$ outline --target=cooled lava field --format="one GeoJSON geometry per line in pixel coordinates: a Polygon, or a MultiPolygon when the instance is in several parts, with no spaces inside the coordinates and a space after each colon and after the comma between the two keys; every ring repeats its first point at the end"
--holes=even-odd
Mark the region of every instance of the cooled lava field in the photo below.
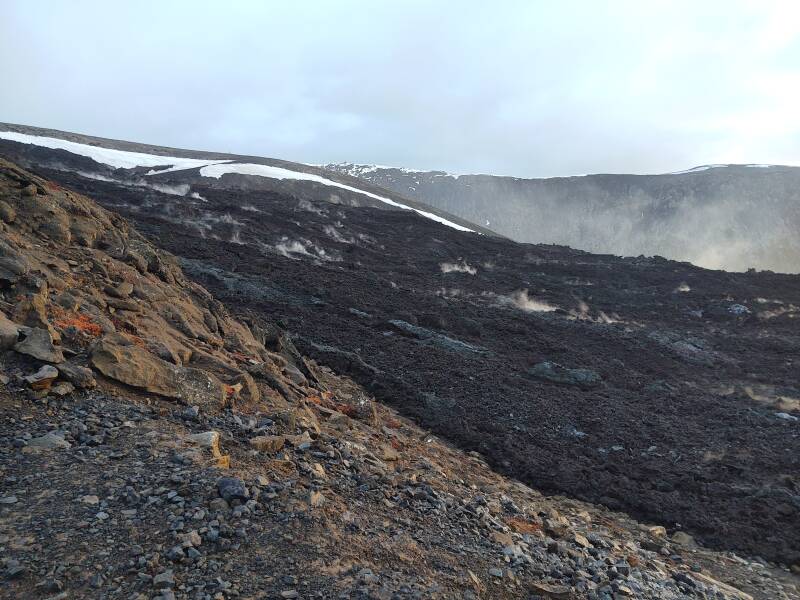
{"type": "Polygon", "coordinates": [[[190,185],[193,197],[82,176],[59,154],[60,171],[15,154],[14,144],[5,144],[1,153],[125,216],[155,243],[180,257],[183,269],[241,316],[256,324],[261,318],[281,323],[305,353],[360,382],[382,400],[458,446],[484,454],[495,468],[546,491],[592,501],[674,529],[685,530],[709,546],[756,555],[789,565],[800,559],[800,365],[800,276],[710,271],[656,257],[623,258],[590,254],[559,246],[519,244],[504,239],[458,231],[409,212],[339,205],[291,194],[209,186],[186,170],[157,176],[159,185],[190,185]]]}

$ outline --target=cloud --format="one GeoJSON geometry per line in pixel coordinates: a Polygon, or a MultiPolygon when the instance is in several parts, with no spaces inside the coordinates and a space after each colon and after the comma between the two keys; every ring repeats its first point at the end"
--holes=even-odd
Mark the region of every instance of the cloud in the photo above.
{"type": "Polygon", "coordinates": [[[449,2],[374,3],[350,1],[309,5],[268,2],[201,3],[184,1],[124,3],[8,0],[0,26],[0,65],[5,77],[0,93],[0,119],[173,146],[263,155],[315,163],[348,161],[524,176],[549,176],[596,172],[667,172],[709,162],[800,163],[800,73],[800,43],[796,30],[800,9],[792,2],[711,1],[575,3],[505,2],[498,5],[466,0],[455,11],[449,2]]]}

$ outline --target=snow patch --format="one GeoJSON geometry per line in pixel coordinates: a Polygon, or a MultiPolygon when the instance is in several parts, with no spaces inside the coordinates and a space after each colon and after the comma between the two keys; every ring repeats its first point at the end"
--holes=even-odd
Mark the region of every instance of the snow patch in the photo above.
{"type": "Polygon", "coordinates": [[[740,165],[732,164],[712,164],[708,165],[704,165],[695,167],[685,170],[668,173],[673,175],[678,174],[686,174],[704,171],[712,169],[734,167],[759,168],[770,168],[776,166],[771,164],[744,164],[740,165]]]}
{"type": "Polygon", "coordinates": [[[327,186],[335,187],[370,197],[392,206],[407,210],[412,210],[425,217],[461,231],[472,232],[469,228],[459,225],[432,213],[407,206],[382,196],[344,184],[313,174],[295,171],[280,167],[249,163],[219,163],[205,166],[200,169],[200,174],[206,177],[219,178],[226,174],[237,174],[257,176],[281,180],[299,180],[315,182],[327,186]]]}
{"type": "Polygon", "coordinates": [[[59,149],[90,158],[96,162],[116,168],[131,169],[138,167],[169,167],[165,169],[149,171],[147,175],[186,169],[196,168],[231,161],[227,160],[214,160],[161,156],[136,152],[118,150],[74,142],[56,138],[37,136],[7,131],[0,131],[0,138],[12,141],[54,149],[59,149]]]}

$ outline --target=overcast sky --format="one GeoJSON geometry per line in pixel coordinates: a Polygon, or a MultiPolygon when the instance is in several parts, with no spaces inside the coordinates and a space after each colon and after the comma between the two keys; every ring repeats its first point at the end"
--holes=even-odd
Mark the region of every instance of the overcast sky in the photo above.
{"type": "Polygon", "coordinates": [[[706,163],[744,162],[800,164],[800,2],[725,2],[614,2],[324,1],[314,2],[218,1],[111,2],[0,0],[0,120],[162,145],[260,155],[313,163],[349,161],[473,173],[549,176],[602,172],[664,173],[706,163]]]}

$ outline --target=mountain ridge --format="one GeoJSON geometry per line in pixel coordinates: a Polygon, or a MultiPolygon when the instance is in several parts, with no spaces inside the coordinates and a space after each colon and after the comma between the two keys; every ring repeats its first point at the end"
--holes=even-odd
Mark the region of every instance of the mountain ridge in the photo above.
{"type": "Polygon", "coordinates": [[[800,228],[800,168],[788,166],[733,165],[696,167],[682,172],[659,174],[600,174],[534,179],[487,175],[452,175],[439,171],[428,172],[398,168],[328,164],[325,168],[341,171],[418,199],[478,223],[520,242],[561,244],[584,250],[625,256],[654,255],[691,262],[707,268],[743,271],[752,268],[793,273],[800,271],[800,243],[793,232],[800,228]]]}
{"type": "MultiPolygon", "coordinates": [[[[337,187],[337,193],[348,192],[357,194],[362,198],[349,198],[350,202],[363,203],[381,208],[387,208],[387,204],[396,208],[410,209],[430,218],[438,219],[454,226],[488,235],[496,235],[494,232],[419,202],[360,180],[324,170],[316,166],[265,157],[180,149],[98,137],[75,133],[16,124],[0,123],[0,143],[19,142],[9,135],[3,140],[3,134],[20,134],[25,137],[22,143],[36,145],[36,137],[46,144],[46,139],[62,140],[68,143],[88,146],[87,158],[93,148],[149,155],[153,157],[184,158],[212,163],[248,166],[252,165],[285,169],[280,175],[295,174],[299,181],[304,176],[325,186],[325,180],[330,183],[329,187],[337,187]]],[[[276,177],[273,172],[262,177],[258,187],[265,189],[272,187],[266,182],[276,177]]],[[[164,175],[170,170],[163,170],[158,173],[136,173],[140,175],[164,175]]],[[[186,169],[202,169],[202,165],[185,165],[186,169]]],[[[243,177],[258,176],[257,173],[245,173],[243,177]]],[[[76,147],[71,152],[81,152],[76,147]]],[[[96,162],[103,159],[95,156],[96,162]]]]}

